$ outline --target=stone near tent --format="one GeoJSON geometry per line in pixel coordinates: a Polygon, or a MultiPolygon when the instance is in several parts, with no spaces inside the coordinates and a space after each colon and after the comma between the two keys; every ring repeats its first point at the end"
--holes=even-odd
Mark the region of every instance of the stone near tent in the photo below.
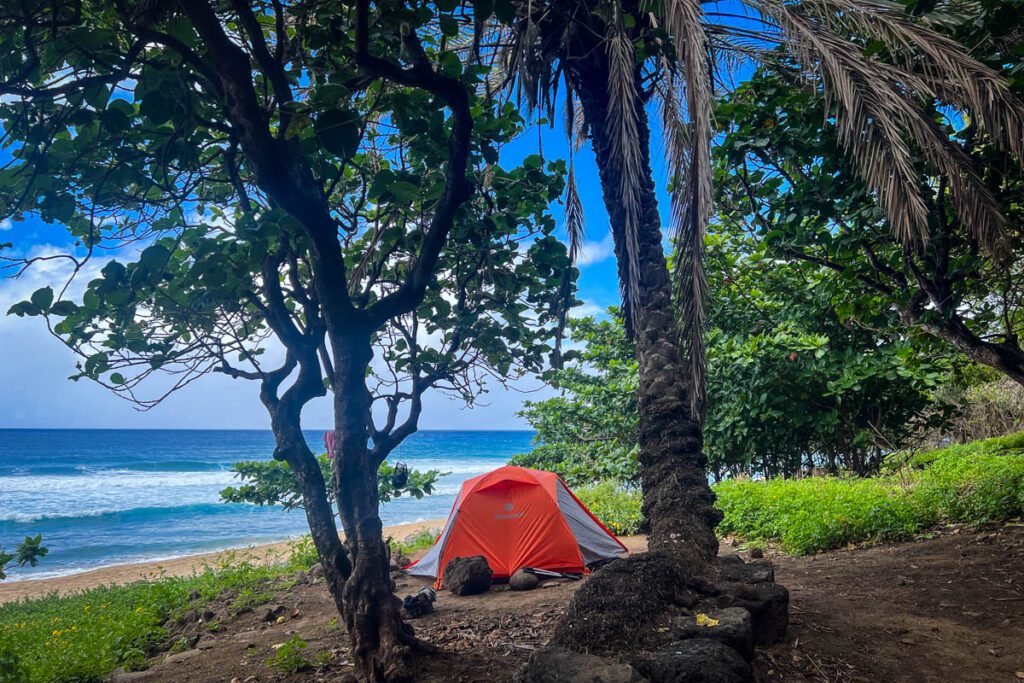
{"type": "Polygon", "coordinates": [[[681,639],[704,638],[719,641],[736,651],[748,661],[752,659],[754,648],[752,621],[750,613],[742,607],[732,607],[713,611],[706,614],[704,620],[695,615],[674,618],[672,622],[672,633],[681,639]]]}
{"type": "Polygon", "coordinates": [[[726,582],[753,583],[774,582],[775,577],[773,565],[769,562],[751,562],[749,563],[742,563],[724,564],[721,569],[721,580],[726,582]]]}
{"type": "Polygon", "coordinates": [[[739,555],[735,553],[729,553],[718,556],[719,563],[723,566],[728,565],[740,565],[744,564],[744,559],[739,555]]]}
{"type": "Polygon", "coordinates": [[[478,555],[470,557],[457,557],[448,562],[444,569],[444,585],[453,593],[460,596],[480,594],[489,590],[492,584],[493,572],[483,556],[478,555]]]}
{"type": "Polygon", "coordinates": [[[605,659],[592,655],[580,653],[558,647],[547,647],[532,653],[526,665],[513,680],[517,683],[563,683],[569,681],[584,683],[643,683],[648,680],[627,664],[605,659]]]}
{"type": "Polygon", "coordinates": [[[715,640],[700,638],[681,641],[662,651],[633,661],[633,667],[653,683],[745,683],[752,680],[751,667],[735,650],[715,640]]]}
{"type": "Polygon", "coordinates": [[[762,548],[755,547],[750,550],[750,557],[756,559],[763,558],[764,554],[762,548]]]}
{"type": "Polygon", "coordinates": [[[789,591],[783,586],[769,582],[762,583],[724,583],[720,585],[719,606],[724,607],[742,607],[751,613],[755,645],[771,645],[784,639],[789,620],[789,591]]]}
{"type": "Polygon", "coordinates": [[[540,580],[535,574],[519,569],[509,578],[509,586],[512,590],[521,591],[525,591],[535,589],[540,584],[540,580]]]}

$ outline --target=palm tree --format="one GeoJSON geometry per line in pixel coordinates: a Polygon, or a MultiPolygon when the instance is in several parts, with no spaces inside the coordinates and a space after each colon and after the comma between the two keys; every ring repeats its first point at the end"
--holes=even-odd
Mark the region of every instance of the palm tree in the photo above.
{"type": "MultiPolygon", "coordinates": [[[[554,118],[556,102],[565,103],[568,134],[578,140],[588,136],[595,153],[611,224],[627,326],[636,342],[639,365],[640,464],[650,548],[670,551],[692,567],[711,561],[718,549],[713,530],[720,517],[706,479],[702,437],[705,392],[703,235],[712,211],[710,152],[713,136],[712,103],[716,88],[725,86],[738,68],[766,61],[779,62],[826,98],[844,147],[867,186],[878,195],[895,235],[911,249],[922,247],[927,237],[927,189],[919,186],[918,160],[947,178],[960,219],[987,247],[998,250],[1004,219],[996,201],[934,115],[941,105],[956,109],[987,133],[992,142],[1024,160],[1024,108],[995,72],[966,55],[964,48],[884,0],[746,0],[742,3],[703,3],[699,0],[515,0],[515,19],[495,29],[504,57],[506,80],[528,104],[554,118]],[[671,217],[675,227],[675,277],[671,279],[662,245],[662,228],[654,187],[648,102],[658,102],[662,142],[673,181],[671,217]]],[[[578,220],[571,220],[570,240],[579,242],[578,220]]]]}

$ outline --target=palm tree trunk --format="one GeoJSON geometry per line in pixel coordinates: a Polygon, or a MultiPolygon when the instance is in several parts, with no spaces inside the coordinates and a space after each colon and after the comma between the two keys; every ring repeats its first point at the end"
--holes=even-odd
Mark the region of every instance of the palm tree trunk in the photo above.
{"type": "MultiPolygon", "coordinates": [[[[645,110],[639,104],[639,146],[643,154],[640,229],[637,236],[639,272],[639,310],[632,316],[639,371],[639,455],[644,514],[649,533],[649,549],[669,551],[694,569],[705,567],[717,555],[718,543],[714,530],[721,518],[708,483],[701,425],[691,418],[669,274],[662,244],[663,238],[649,155],[649,129],[645,110]]],[[[575,78],[600,173],[605,203],[610,217],[621,284],[629,281],[624,212],[620,200],[619,165],[615,161],[606,118],[608,107],[608,71],[599,66],[588,72],[578,67],[575,78]]]]}

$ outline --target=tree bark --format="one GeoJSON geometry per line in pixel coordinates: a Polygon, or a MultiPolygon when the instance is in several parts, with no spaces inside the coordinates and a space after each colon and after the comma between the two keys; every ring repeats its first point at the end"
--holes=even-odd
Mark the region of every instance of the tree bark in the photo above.
{"type": "Polygon", "coordinates": [[[344,335],[332,335],[333,354],[335,359],[334,402],[336,449],[333,470],[337,504],[351,564],[351,573],[343,588],[341,610],[347,627],[353,655],[361,674],[369,681],[387,681],[408,680],[407,658],[416,642],[411,627],[401,620],[401,603],[394,593],[394,584],[390,575],[390,551],[383,539],[376,474],[380,463],[368,445],[371,429],[371,395],[365,384],[365,371],[373,357],[369,331],[357,330],[344,335]]]}
{"type": "MultiPolygon", "coordinates": [[[[701,424],[690,417],[689,401],[673,303],[670,278],[662,245],[662,233],[649,156],[649,128],[643,104],[638,102],[639,138],[635,141],[642,153],[641,231],[637,237],[638,249],[640,310],[634,313],[634,333],[639,370],[639,457],[645,519],[648,526],[648,545],[651,550],[668,551],[702,576],[717,553],[718,543],[714,530],[721,518],[707,479],[701,424]]],[[[629,279],[624,212],[621,207],[618,172],[606,123],[608,107],[608,70],[600,47],[595,48],[601,54],[590,68],[576,64],[575,83],[583,106],[600,174],[605,203],[610,217],[620,280],[629,279]]]]}

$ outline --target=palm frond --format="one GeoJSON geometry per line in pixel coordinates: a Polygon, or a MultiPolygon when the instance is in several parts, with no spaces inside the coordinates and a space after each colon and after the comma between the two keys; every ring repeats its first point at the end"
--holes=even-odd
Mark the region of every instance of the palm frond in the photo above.
{"type": "Polygon", "coordinates": [[[609,155],[618,179],[617,192],[623,219],[622,226],[626,260],[624,277],[619,282],[624,307],[631,319],[626,322],[630,329],[636,329],[641,305],[640,297],[639,236],[641,216],[641,188],[646,176],[638,143],[639,133],[638,90],[634,46],[624,30],[616,5],[616,18],[608,24],[605,42],[609,67],[608,88],[609,103],[604,124],[609,135],[611,148],[609,155]]]}
{"type": "Polygon", "coordinates": [[[584,213],[582,201],[579,194],[575,176],[574,159],[570,154],[566,187],[565,208],[565,224],[568,240],[568,253],[570,262],[575,264],[581,251],[584,238],[584,213]]]}
{"type": "Polygon", "coordinates": [[[679,309],[681,348],[688,371],[690,406],[692,418],[703,421],[706,401],[706,361],[703,339],[706,322],[707,277],[704,268],[704,238],[712,207],[712,174],[710,158],[713,133],[712,114],[713,91],[708,37],[703,26],[703,13],[699,0],[665,0],[664,27],[673,40],[677,59],[681,61],[682,75],[668,93],[661,97],[663,128],[673,182],[671,215],[675,228],[675,272],[676,302],[679,309]],[[682,121],[674,95],[685,91],[687,122],[682,121]]]}
{"type": "Polygon", "coordinates": [[[781,30],[784,42],[805,70],[820,77],[829,105],[836,104],[839,138],[869,188],[876,193],[897,238],[908,245],[927,242],[927,207],[920,190],[914,155],[919,152],[933,169],[948,179],[959,221],[993,251],[1002,240],[1005,221],[997,201],[984,185],[969,158],[931,117],[929,109],[937,100],[970,112],[974,121],[991,136],[994,143],[1020,156],[1024,149],[1024,111],[997,74],[964,54],[961,46],[917,24],[887,4],[868,0],[806,0],[795,6],[780,0],[760,0],[759,6],[781,30]],[[864,57],[862,44],[850,39],[851,35],[883,45],[890,63],[864,57]]]}

